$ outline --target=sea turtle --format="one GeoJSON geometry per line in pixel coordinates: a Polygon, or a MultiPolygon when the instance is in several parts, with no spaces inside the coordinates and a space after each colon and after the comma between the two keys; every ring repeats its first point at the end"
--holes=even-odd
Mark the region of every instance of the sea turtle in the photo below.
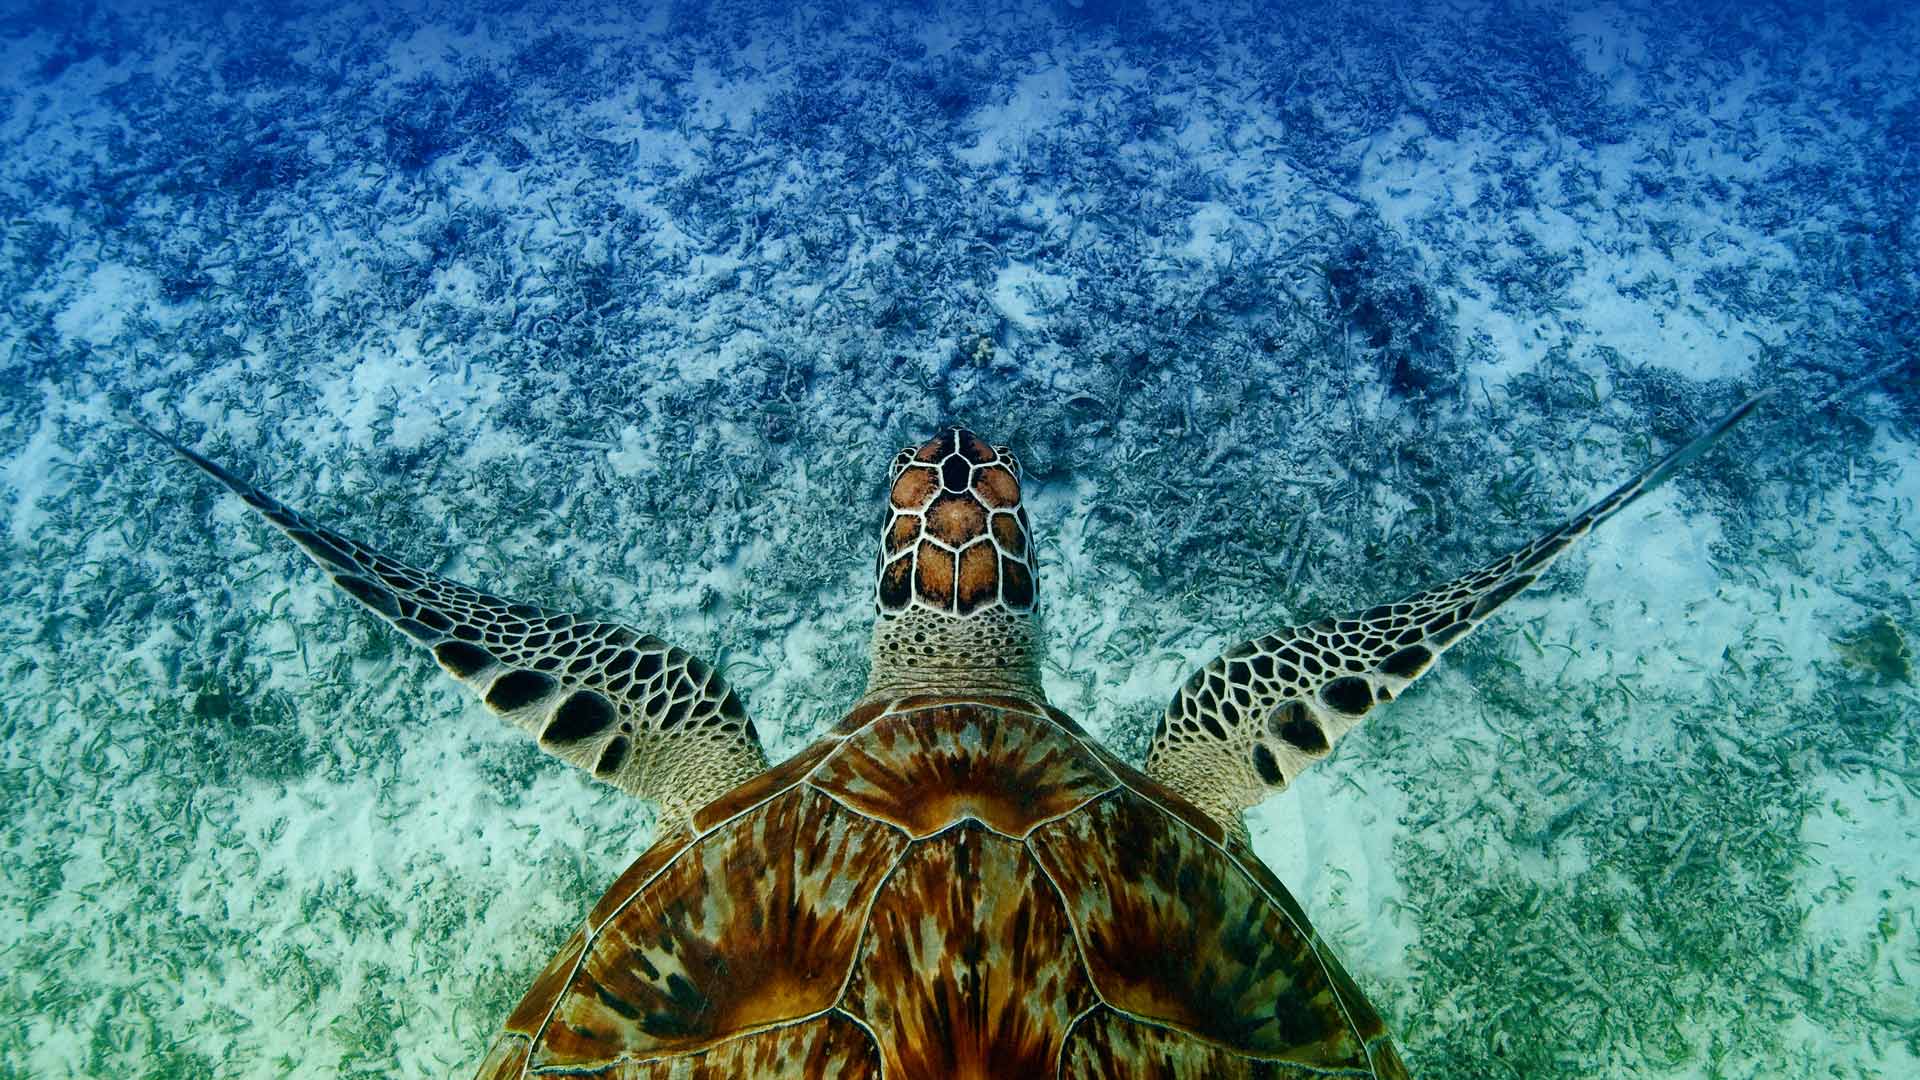
{"type": "Polygon", "coordinates": [[[440,665],[553,755],[660,807],[657,839],[606,891],[505,1022],[479,1070],[481,1080],[540,1077],[1220,1078],[1406,1077],[1407,1071],[1381,1019],[1247,840],[1241,813],[1287,785],[1375,706],[1399,695],[1437,656],[1539,576],[1571,544],[1706,450],[1755,405],[1750,400],[1695,440],[1533,543],[1454,582],[1349,616],[1278,631],[1228,648],[1175,691],[1142,772],[1107,752],[1043,694],[1035,553],[1015,454],[954,425],[892,459],[874,583],[870,682],[843,720],[810,748],[770,769],[743,704],[712,665],[635,628],[503,599],[406,565],[314,522],[176,441],[153,433],[230,488],[307,552],[345,591],[431,651],[440,665]]]}

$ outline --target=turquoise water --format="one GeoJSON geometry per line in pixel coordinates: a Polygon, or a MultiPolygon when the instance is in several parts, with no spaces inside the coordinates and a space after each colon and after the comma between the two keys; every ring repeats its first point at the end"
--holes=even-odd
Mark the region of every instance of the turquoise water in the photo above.
{"type": "Polygon", "coordinates": [[[651,810],[554,763],[476,705],[404,640],[342,599],[279,535],[115,416],[139,414],[311,513],[410,562],[520,598],[620,617],[723,664],[779,759],[834,722],[863,685],[876,510],[891,453],[953,420],[1014,448],[1028,468],[1055,702],[1134,760],[1184,674],[1234,640],[1437,584],[1532,538],[1761,388],[1777,395],[1716,453],[1593,539],[1250,822],[1256,842],[1391,1023],[1421,1078],[1920,1076],[1920,767],[1911,659],[1920,528],[1915,345],[1920,24],[1904,7],[1743,5],[1708,19],[1681,5],[1197,8],[1085,4],[476,9],[379,5],[284,12],[143,3],[0,12],[0,245],[0,682],[0,1077],[465,1076],[547,955],[652,834],[651,810]]]}

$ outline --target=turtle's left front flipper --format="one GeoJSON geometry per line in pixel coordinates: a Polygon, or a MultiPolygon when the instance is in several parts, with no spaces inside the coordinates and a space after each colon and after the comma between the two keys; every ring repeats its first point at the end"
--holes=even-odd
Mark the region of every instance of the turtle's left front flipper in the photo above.
{"type": "Polygon", "coordinates": [[[1705,432],[1564,524],[1505,557],[1455,581],[1343,619],[1325,619],[1235,645],[1194,673],[1175,695],[1157,729],[1145,770],[1232,830],[1241,830],[1240,813],[1288,786],[1301,771],[1329,755],[1332,744],[1376,705],[1390,701],[1430,667],[1436,657],[1538,578],[1572,544],[1707,451],[1765,398],[1765,394],[1749,399],[1705,432]]]}
{"type": "Polygon", "coordinates": [[[532,734],[544,750],[610,784],[659,803],[667,821],[684,821],[698,808],[766,768],[766,758],[739,698],[709,664],[652,636],[617,623],[594,621],[500,598],[404,564],[321,526],[172,438],[136,421],[137,425],[231,489],[311,556],[344,591],[432,652],[441,667],[478,693],[490,710],[532,734]]]}

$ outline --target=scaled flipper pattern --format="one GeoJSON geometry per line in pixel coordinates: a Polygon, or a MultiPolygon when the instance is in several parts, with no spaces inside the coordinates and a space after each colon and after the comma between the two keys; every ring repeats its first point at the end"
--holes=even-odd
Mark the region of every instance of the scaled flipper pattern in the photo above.
{"type": "Polygon", "coordinates": [[[1289,785],[1306,768],[1329,755],[1333,743],[1352,728],[1375,706],[1392,700],[1429,668],[1437,657],[1537,579],[1570,546],[1708,450],[1764,399],[1764,394],[1747,400],[1708,430],[1560,526],[1506,556],[1451,583],[1341,619],[1324,619],[1237,644],[1194,672],[1175,695],[1157,729],[1146,767],[1146,774],[1176,790],[1232,831],[1241,830],[1240,813],[1289,785]]]}
{"type": "Polygon", "coordinates": [[[431,652],[442,668],[475,691],[490,710],[533,735],[541,749],[621,789],[659,803],[665,819],[687,823],[696,809],[767,768],[755,730],[736,694],[710,665],[678,648],[619,623],[595,621],[501,598],[404,564],[321,526],[163,433],[137,425],[231,489],[311,556],[343,590],[431,652]]]}

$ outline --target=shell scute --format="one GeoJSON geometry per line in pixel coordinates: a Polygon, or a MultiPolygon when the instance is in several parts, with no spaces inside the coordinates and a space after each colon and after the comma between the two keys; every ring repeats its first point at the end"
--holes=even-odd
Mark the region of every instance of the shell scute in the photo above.
{"type": "Polygon", "coordinates": [[[1032,715],[954,704],[885,717],[852,736],[812,774],[809,783],[861,812],[893,823],[916,839],[934,835],[958,820],[972,818],[1009,837],[1023,838],[1038,824],[1071,811],[1117,786],[1113,775],[1079,742],[1050,729],[1049,721],[1032,715]]]}
{"type": "Polygon", "coordinates": [[[833,739],[823,739],[778,765],[743,783],[696,813],[694,817],[695,830],[703,832],[801,782],[839,744],[833,739]]]}
{"type": "Polygon", "coordinates": [[[882,712],[903,713],[947,706],[973,706],[1034,716],[1048,715],[1048,711],[1026,699],[993,695],[970,695],[960,698],[944,694],[917,694],[903,697],[888,704],[882,712]]]}
{"type": "Polygon", "coordinates": [[[1397,1074],[1383,1064],[1381,1045],[1386,1045],[1385,1053],[1392,1054],[1387,1026],[1331,949],[1319,947],[1321,939],[1298,902],[1244,840],[1234,837],[1229,839],[1226,850],[1255,883],[1297,926],[1306,928],[1335,991],[1356,1031],[1365,1042],[1375,1046],[1374,1059],[1382,1079],[1404,1075],[1404,1065],[1397,1074]]]}
{"type": "MultiPolygon", "coordinates": [[[[1062,730],[1084,742],[1089,741],[1089,736],[1077,721],[1061,710],[1050,705],[1045,705],[1040,712],[1062,730]]],[[[1102,754],[1103,761],[1108,760],[1109,755],[1102,754]]]]}
{"type": "Polygon", "coordinates": [[[1226,833],[1219,824],[1178,794],[1107,752],[1096,747],[1104,762],[1116,775],[1124,785],[1148,802],[1185,823],[1189,827],[1217,844],[1225,844],[1226,833]]]}
{"type": "Polygon", "coordinates": [[[741,1033],[820,1012],[835,1003],[851,966],[872,897],[908,844],[905,836],[887,824],[843,810],[825,796],[798,786],[695,841],[595,933],[538,1041],[533,1067],[581,1068],[652,1055],[696,1052],[741,1033]]]}
{"type": "Polygon", "coordinates": [[[615,880],[590,912],[587,923],[589,929],[596,930],[606,922],[692,842],[694,837],[682,828],[659,838],[615,880]]]}
{"type": "Polygon", "coordinates": [[[481,1080],[519,1080],[548,1072],[620,1080],[780,1076],[974,1076],[1365,1077],[1405,1080],[1379,1018],[1323,947],[1292,898],[1239,837],[1224,835],[1177,797],[1094,745],[1066,715],[1034,701],[918,696],[861,704],[824,740],[699,812],[693,830],[667,835],[624,873],[530,991],[489,1054],[481,1080]]]}
{"type": "Polygon", "coordinates": [[[538,1034],[556,1002],[568,986],[580,958],[586,947],[587,927],[581,926],[561,947],[533,983],[505,1024],[505,1032],[530,1037],[538,1034]]]}
{"type": "Polygon", "coordinates": [[[767,1077],[817,1077],[838,1080],[877,1080],[881,1075],[880,1060],[871,1038],[847,1017],[830,1013],[816,1019],[782,1026],[730,1040],[694,1058],[673,1058],[624,1063],[594,1074],[596,1080],[737,1080],[767,1077]]]}
{"type": "Polygon", "coordinates": [[[865,1022],[881,1045],[889,1077],[1032,1077],[1053,1075],[1064,1038],[1075,1016],[1095,1003],[1062,906],[1024,845],[969,823],[913,847],[874,904],[866,940],[842,1007],[865,1022]]]}
{"type": "Polygon", "coordinates": [[[506,1030],[497,1037],[478,1070],[475,1080],[522,1080],[532,1044],[526,1035],[506,1030]]]}
{"type": "Polygon", "coordinates": [[[1333,1077],[1370,1077],[1372,1073],[1350,1070],[1327,1072],[1247,1057],[1166,1028],[1139,1023],[1103,1007],[1083,1019],[1075,1028],[1060,1069],[1061,1080],[1113,1080],[1138,1077],[1159,1080],[1329,1080],[1333,1077]]]}
{"type": "Polygon", "coordinates": [[[855,732],[892,708],[892,703],[883,699],[875,699],[855,706],[831,731],[831,736],[843,736],[855,732]]]}
{"type": "Polygon", "coordinates": [[[1170,826],[1164,810],[1132,791],[1122,790],[1034,831],[1030,847],[1066,900],[1092,980],[1104,1001],[1129,1013],[1183,1030],[1243,1053],[1325,1070],[1368,1068],[1366,1052],[1307,933],[1264,897],[1232,862],[1190,830],[1170,826]]]}

